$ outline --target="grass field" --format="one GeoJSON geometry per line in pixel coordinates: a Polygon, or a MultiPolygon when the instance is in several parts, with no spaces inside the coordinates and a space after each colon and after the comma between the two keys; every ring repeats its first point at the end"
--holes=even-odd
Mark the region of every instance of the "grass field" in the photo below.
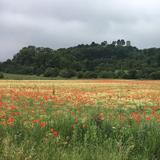
{"type": "MultiPolygon", "coordinates": [[[[39,76],[35,75],[31,75],[19,74],[4,73],[3,72],[4,78],[2,79],[9,80],[58,80],[63,79],[61,80],[65,79],[61,77],[45,77],[41,75],[39,76]]],[[[70,78],[73,79],[73,80],[77,78],[75,77],[70,78]]]]}
{"type": "Polygon", "coordinates": [[[87,160],[160,160],[160,81],[144,81],[122,80],[35,80],[2,80],[0,83],[0,160],[87,160]]]}
{"type": "Polygon", "coordinates": [[[9,80],[47,80],[52,78],[50,78],[41,76],[31,75],[27,75],[17,74],[3,73],[4,77],[4,79],[9,80]]]}

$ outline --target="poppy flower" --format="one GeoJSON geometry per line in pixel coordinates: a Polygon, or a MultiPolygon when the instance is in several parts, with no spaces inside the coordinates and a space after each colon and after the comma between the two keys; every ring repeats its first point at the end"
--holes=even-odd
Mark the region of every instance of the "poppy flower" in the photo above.
{"type": "Polygon", "coordinates": [[[40,127],[45,127],[46,126],[46,122],[41,122],[40,125],[40,127]]]}
{"type": "Polygon", "coordinates": [[[72,129],[76,128],[75,127],[75,125],[72,125],[72,129]]]}
{"type": "Polygon", "coordinates": [[[151,117],[150,116],[146,116],[146,121],[150,121],[151,119],[151,117]]]}
{"type": "Polygon", "coordinates": [[[36,119],[31,122],[35,123],[38,123],[39,121],[40,120],[36,119]]]}
{"type": "Polygon", "coordinates": [[[54,137],[57,137],[58,136],[58,132],[56,131],[54,131],[52,132],[54,137]]]}
{"type": "Polygon", "coordinates": [[[14,122],[14,118],[10,118],[12,117],[8,118],[8,123],[13,123],[14,122]]]}

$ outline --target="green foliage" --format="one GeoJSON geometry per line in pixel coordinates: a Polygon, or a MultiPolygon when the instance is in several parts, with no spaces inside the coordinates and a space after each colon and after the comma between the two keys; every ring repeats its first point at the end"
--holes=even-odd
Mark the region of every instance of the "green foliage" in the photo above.
{"type": "Polygon", "coordinates": [[[31,75],[17,74],[4,73],[4,78],[10,80],[10,79],[15,80],[42,80],[53,79],[51,77],[47,77],[41,76],[31,75]]]}
{"type": "Polygon", "coordinates": [[[77,73],[77,76],[79,79],[84,78],[84,72],[81,71],[77,73]]]}
{"type": "Polygon", "coordinates": [[[60,71],[59,76],[63,77],[64,78],[70,78],[76,75],[75,71],[70,69],[64,69],[60,71]]]}
{"type": "Polygon", "coordinates": [[[59,70],[56,68],[52,68],[50,67],[46,69],[44,73],[44,76],[47,77],[57,77],[59,73],[59,70]]]}
{"type": "Polygon", "coordinates": [[[3,79],[4,77],[3,73],[0,73],[0,79],[3,79]]]}
{"type": "Polygon", "coordinates": [[[158,79],[156,80],[160,79],[160,71],[155,71],[157,72],[153,72],[150,74],[150,78],[153,79],[158,79]]]}
{"type": "Polygon", "coordinates": [[[83,75],[83,77],[88,79],[97,78],[97,74],[94,72],[90,71],[86,71],[83,75]]]}
{"type": "Polygon", "coordinates": [[[114,73],[111,71],[102,71],[98,74],[99,76],[99,78],[113,78],[114,77],[114,73]]]}
{"type": "Polygon", "coordinates": [[[53,50],[49,48],[30,46],[22,48],[13,58],[12,60],[8,59],[8,60],[0,64],[0,71],[7,73],[21,74],[38,75],[43,75],[47,77],[58,77],[69,78],[77,76],[79,78],[113,78],[136,79],[160,79],[158,73],[160,69],[160,49],[156,48],[152,48],[148,49],[140,50],[135,47],[129,46],[125,46],[125,40],[121,39],[113,42],[113,44],[107,44],[107,41],[104,41],[100,44],[93,42],[89,45],[80,44],[80,45],[74,47],[58,49],[59,50],[53,50]]]}
{"type": "MultiPolygon", "coordinates": [[[[42,120],[46,122],[46,126],[41,127],[36,123],[31,126],[24,125],[24,117],[19,117],[16,121],[13,126],[0,126],[0,149],[1,159],[34,159],[39,159],[43,160],[48,159],[65,159],[78,160],[85,159],[102,160],[107,158],[111,159],[122,160],[126,159],[133,160],[137,160],[156,159],[160,159],[160,139],[159,141],[160,131],[159,124],[154,120],[147,121],[142,119],[141,123],[137,123],[135,120],[130,117],[130,113],[132,113],[132,110],[120,109],[106,109],[104,108],[98,109],[98,106],[94,108],[90,107],[88,108],[84,107],[83,113],[77,113],[78,122],[74,123],[73,119],[74,119],[73,115],[68,113],[64,113],[60,116],[51,116],[51,111],[48,118],[42,120]],[[51,131],[51,127],[58,131],[58,136],[54,137],[51,131]],[[122,120],[118,119],[121,113],[126,119],[122,120]],[[84,114],[89,115],[85,121],[83,119],[84,114]],[[114,115],[114,118],[111,120],[109,119],[110,115],[114,115]]],[[[139,110],[134,109],[134,113],[139,113],[139,110]]]]}

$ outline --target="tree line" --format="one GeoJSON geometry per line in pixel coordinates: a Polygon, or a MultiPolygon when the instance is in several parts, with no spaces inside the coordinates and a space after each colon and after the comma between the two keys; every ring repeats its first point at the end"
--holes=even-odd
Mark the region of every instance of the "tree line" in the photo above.
{"type": "Polygon", "coordinates": [[[69,78],[73,77],[80,78],[112,78],[135,79],[160,79],[160,48],[156,48],[144,49],[142,50],[132,46],[126,46],[124,40],[118,40],[111,43],[112,44],[107,44],[107,40],[99,44],[94,42],[90,44],[80,44],[74,47],[66,48],[62,48],[55,50],[50,48],[30,46],[22,48],[13,58],[0,63],[0,72],[19,74],[37,75],[41,75],[47,77],[58,77],[69,78]]]}

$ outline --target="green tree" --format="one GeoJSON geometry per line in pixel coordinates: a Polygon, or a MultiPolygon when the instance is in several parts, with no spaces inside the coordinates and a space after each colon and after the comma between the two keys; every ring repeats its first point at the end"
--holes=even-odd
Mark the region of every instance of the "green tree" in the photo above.
{"type": "Polygon", "coordinates": [[[84,74],[84,78],[91,79],[97,78],[97,74],[94,72],[90,71],[86,71],[84,74]]]}
{"type": "Polygon", "coordinates": [[[68,69],[64,69],[60,71],[59,76],[63,77],[64,78],[70,78],[76,76],[76,74],[74,70],[68,69]]]}
{"type": "Polygon", "coordinates": [[[52,68],[50,67],[46,69],[44,73],[44,76],[47,77],[57,77],[59,73],[59,70],[56,68],[52,68]]]}
{"type": "Polygon", "coordinates": [[[149,76],[151,79],[160,80],[160,71],[155,71],[157,72],[152,72],[149,76]]]}
{"type": "Polygon", "coordinates": [[[3,73],[0,72],[0,79],[3,79],[4,77],[3,73]]]}
{"type": "Polygon", "coordinates": [[[99,78],[113,78],[114,77],[114,73],[111,71],[101,71],[98,75],[99,78]]]}

